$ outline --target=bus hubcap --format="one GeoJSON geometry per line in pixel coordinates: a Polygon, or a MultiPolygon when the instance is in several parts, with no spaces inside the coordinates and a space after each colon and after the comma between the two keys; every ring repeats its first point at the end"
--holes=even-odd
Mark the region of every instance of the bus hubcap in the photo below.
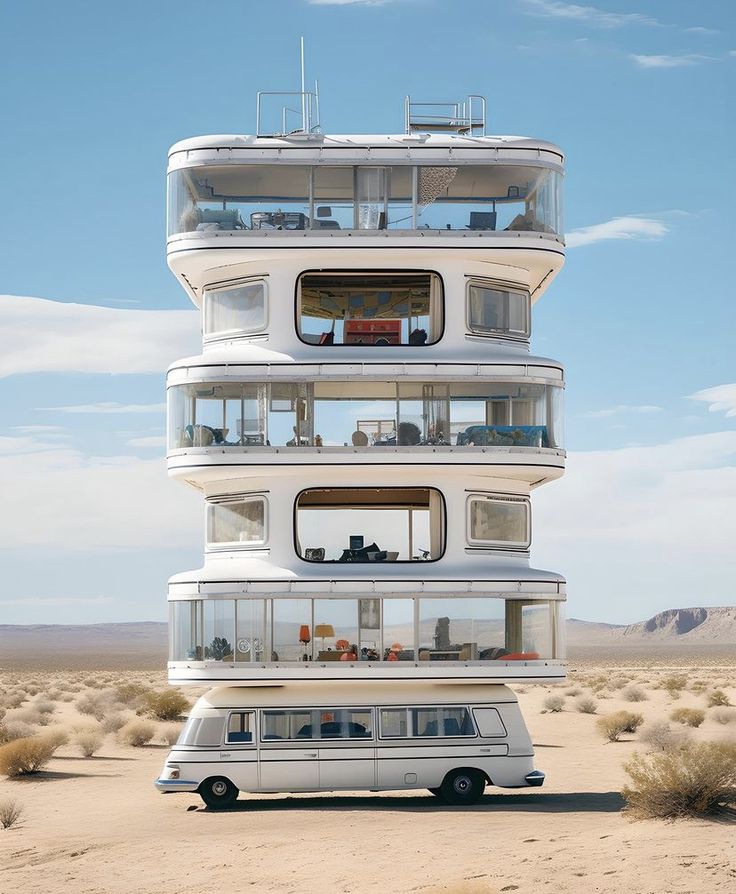
{"type": "Polygon", "coordinates": [[[227,788],[226,784],[222,781],[218,781],[213,784],[212,789],[214,794],[218,796],[222,796],[226,794],[227,788]]]}
{"type": "Polygon", "coordinates": [[[455,780],[455,788],[458,793],[463,794],[467,792],[470,787],[470,781],[468,777],[461,777],[455,780]]]}

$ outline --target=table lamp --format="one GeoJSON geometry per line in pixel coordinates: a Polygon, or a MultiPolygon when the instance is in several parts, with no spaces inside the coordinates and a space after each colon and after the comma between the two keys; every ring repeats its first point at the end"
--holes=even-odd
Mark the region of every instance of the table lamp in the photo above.
{"type": "Polygon", "coordinates": [[[321,638],[322,642],[322,651],[324,651],[324,642],[325,638],[331,638],[335,636],[334,626],[328,624],[317,624],[315,627],[315,637],[321,638]]]}

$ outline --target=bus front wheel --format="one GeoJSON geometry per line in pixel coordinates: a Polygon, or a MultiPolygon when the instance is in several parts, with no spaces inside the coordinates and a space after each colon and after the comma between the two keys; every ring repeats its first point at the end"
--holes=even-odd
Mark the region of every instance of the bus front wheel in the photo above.
{"type": "Polygon", "coordinates": [[[458,769],[447,774],[439,790],[441,798],[449,804],[458,805],[470,805],[476,803],[481,797],[484,791],[486,782],[485,776],[480,771],[472,769],[458,769]]]}
{"type": "Polygon", "coordinates": [[[211,777],[203,782],[199,787],[198,792],[208,808],[215,810],[220,809],[226,809],[233,806],[238,798],[239,790],[227,779],[223,777],[211,777]]]}

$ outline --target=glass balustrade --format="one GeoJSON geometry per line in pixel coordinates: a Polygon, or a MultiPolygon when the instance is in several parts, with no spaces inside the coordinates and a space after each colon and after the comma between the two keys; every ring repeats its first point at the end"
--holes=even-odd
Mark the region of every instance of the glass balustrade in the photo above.
{"type": "Polygon", "coordinates": [[[418,596],[403,598],[249,598],[176,601],[170,603],[172,638],[170,660],[180,662],[202,661],[230,664],[312,662],[412,662],[420,666],[426,662],[481,662],[493,666],[505,662],[564,659],[564,605],[561,601],[483,597],[418,596]]]}
{"type": "Polygon", "coordinates": [[[413,165],[301,165],[284,162],[277,164],[254,164],[201,165],[172,171],[168,178],[168,235],[196,232],[211,235],[226,232],[251,236],[276,231],[306,231],[319,235],[339,231],[395,231],[418,230],[443,231],[532,232],[562,236],[561,172],[549,168],[520,162],[486,164],[463,161],[455,164],[413,165]]]}
{"type": "Polygon", "coordinates": [[[265,447],[368,448],[379,450],[414,447],[521,447],[563,449],[562,385],[485,382],[383,382],[351,380],[304,383],[199,383],[171,386],[168,390],[168,449],[207,448],[222,450],[265,447]]]}

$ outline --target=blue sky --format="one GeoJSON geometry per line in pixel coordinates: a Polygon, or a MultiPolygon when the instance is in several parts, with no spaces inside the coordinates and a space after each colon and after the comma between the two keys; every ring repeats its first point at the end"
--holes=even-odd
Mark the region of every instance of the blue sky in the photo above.
{"type": "Polygon", "coordinates": [[[5,5],[0,22],[3,200],[0,224],[2,310],[0,480],[5,500],[0,623],[163,619],[166,578],[201,561],[201,500],[165,478],[163,463],[163,371],[170,360],[198,349],[198,322],[165,264],[165,168],[168,145],[188,135],[253,131],[256,90],[294,88],[298,83],[298,37],[306,37],[309,73],[320,79],[323,129],[329,132],[399,132],[404,94],[431,99],[482,93],[488,97],[491,132],[532,135],[558,142],[567,152],[566,223],[570,247],[566,267],[535,310],[533,351],[561,359],[567,367],[568,477],[535,493],[534,564],[567,574],[572,616],[627,622],[672,605],[732,603],[736,434],[735,309],[726,267],[734,239],[734,73],[736,69],[736,7],[721,0],[574,4],[552,0],[442,0],[218,2],[30,3],[5,5]]]}

